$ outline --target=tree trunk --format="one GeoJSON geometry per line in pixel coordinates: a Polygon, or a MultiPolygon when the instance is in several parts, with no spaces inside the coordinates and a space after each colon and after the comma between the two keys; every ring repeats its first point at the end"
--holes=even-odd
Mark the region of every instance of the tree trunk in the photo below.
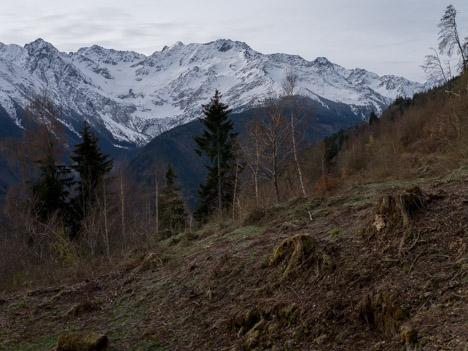
{"type": "Polygon", "coordinates": [[[299,178],[302,193],[304,197],[306,197],[306,193],[303,180],[302,171],[299,162],[298,158],[297,149],[295,125],[295,114],[298,106],[296,98],[294,96],[297,86],[297,77],[292,67],[291,67],[286,71],[286,75],[283,81],[283,91],[290,103],[290,116],[291,138],[293,150],[293,155],[299,178]]]}
{"type": "Polygon", "coordinates": [[[125,201],[123,183],[123,173],[121,170],[120,179],[120,188],[121,208],[121,232],[122,238],[124,241],[125,235],[125,201]]]}
{"type": "Polygon", "coordinates": [[[279,189],[278,184],[277,176],[277,172],[275,170],[274,175],[274,185],[275,195],[276,203],[279,203],[280,201],[279,189]]]}
{"type": "Polygon", "coordinates": [[[220,215],[222,212],[222,197],[221,188],[222,190],[221,181],[221,166],[220,153],[221,155],[219,142],[218,140],[217,151],[217,158],[218,178],[218,207],[220,215]]]}
{"type": "Polygon", "coordinates": [[[235,207],[237,191],[238,177],[238,173],[239,167],[238,158],[236,159],[235,170],[235,174],[234,189],[233,193],[232,212],[232,219],[234,222],[235,218],[235,207]]]}
{"type": "Polygon", "coordinates": [[[159,184],[157,170],[155,170],[155,229],[156,235],[159,231],[159,184]]]}
{"type": "Polygon", "coordinates": [[[278,182],[278,152],[276,143],[274,143],[273,152],[273,182],[275,193],[276,203],[280,203],[280,198],[278,182]]]}
{"type": "MultiPolygon", "coordinates": [[[[295,133],[294,114],[292,110],[291,109],[291,133],[293,150],[293,154],[299,178],[301,188],[303,196],[305,197],[307,196],[303,180],[302,171],[299,163],[297,151],[296,140],[295,133]]],[[[292,109],[292,105],[291,108],[292,109]]]]}
{"type": "Polygon", "coordinates": [[[104,211],[103,216],[104,214],[104,238],[106,247],[106,251],[108,259],[110,258],[110,244],[108,227],[107,208],[107,198],[105,181],[103,180],[102,179],[103,189],[103,194],[104,200],[103,205],[104,211]]]}
{"type": "Polygon", "coordinates": [[[258,181],[258,173],[260,165],[260,156],[259,151],[258,140],[256,140],[256,160],[254,176],[255,189],[255,193],[256,205],[258,208],[259,204],[259,200],[258,181]]]}
{"type": "Polygon", "coordinates": [[[460,52],[462,60],[463,67],[462,69],[462,73],[467,67],[467,62],[466,55],[459,37],[458,32],[457,26],[455,24],[455,36],[456,42],[460,52]]]}
{"type": "Polygon", "coordinates": [[[327,150],[327,144],[325,143],[323,143],[322,161],[322,176],[325,176],[328,172],[328,168],[326,164],[327,150]]]}
{"type": "Polygon", "coordinates": [[[258,174],[256,173],[254,174],[254,178],[255,194],[256,206],[259,207],[259,198],[258,181],[258,174]]]}

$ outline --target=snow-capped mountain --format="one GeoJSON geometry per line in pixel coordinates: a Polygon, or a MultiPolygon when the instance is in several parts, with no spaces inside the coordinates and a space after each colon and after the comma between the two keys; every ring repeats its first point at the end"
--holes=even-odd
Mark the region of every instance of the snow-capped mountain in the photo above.
{"type": "Polygon", "coordinates": [[[371,110],[379,112],[388,105],[398,96],[411,96],[424,89],[424,85],[397,76],[380,76],[362,69],[346,69],[322,57],[310,62],[296,55],[278,54],[265,55],[255,51],[241,41],[219,40],[205,44],[193,44],[185,45],[180,42],[147,56],[132,51],[120,51],[94,46],[69,53],[60,52],[52,45],[41,39],[37,40],[24,46],[0,44],[0,105],[17,125],[21,124],[21,112],[35,94],[45,91],[64,110],[63,121],[73,132],[79,129],[83,118],[87,118],[95,128],[110,134],[115,145],[141,146],[162,132],[201,116],[201,104],[207,103],[217,89],[221,91],[224,102],[237,111],[248,108],[255,100],[273,91],[280,92],[287,69],[292,68],[298,79],[298,94],[306,96],[326,107],[327,101],[349,104],[354,114],[365,120],[371,110]]]}

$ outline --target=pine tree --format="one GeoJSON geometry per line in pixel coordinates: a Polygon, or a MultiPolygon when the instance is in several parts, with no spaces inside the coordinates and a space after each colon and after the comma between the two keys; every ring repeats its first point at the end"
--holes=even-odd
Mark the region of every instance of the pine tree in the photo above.
{"type": "Polygon", "coordinates": [[[112,169],[113,163],[112,159],[108,159],[108,155],[101,153],[98,144],[98,139],[90,128],[88,123],[84,121],[83,126],[83,130],[81,134],[82,142],[76,145],[72,156],[70,157],[74,163],[72,167],[78,174],[80,179],[78,182],[78,192],[76,204],[78,207],[78,212],[82,212],[87,203],[92,199],[92,195],[98,186],[104,179],[105,175],[112,169]]]}
{"type": "Polygon", "coordinates": [[[337,154],[334,149],[331,138],[327,136],[325,136],[323,140],[323,144],[322,165],[322,175],[328,175],[329,173],[332,162],[332,160],[336,155],[337,154]]]}
{"type": "Polygon", "coordinates": [[[228,106],[220,101],[221,97],[220,93],[217,89],[215,94],[208,105],[202,105],[205,117],[199,119],[203,126],[202,135],[193,137],[199,149],[194,149],[199,156],[206,155],[210,163],[206,165],[207,173],[205,184],[201,184],[198,193],[201,199],[199,206],[195,212],[195,218],[202,223],[208,217],[217,211],[220,213],[232,203],[234,183],[232,161],[234,160],[233,149],[236,137],[239,133],[232,133],[233,127],[233,122],[229,117],[230,110],[228,106]]]}
{"type": "Polygon", "coordinates": [[[371,111],[369,118],[369,125],[373,125],[379,123],[380,120],[379,119],[375,113],[374,111],[371,111]]]}
{"type": "Polygon", "coordinates": [[[185,227],[187,215],[185,209],[184,202],[180,194],[180,190],[176,185],[176,176],[172,167],[169,163],[165,175],[165,184],[160,196],[159,206],[160,206],[159,217],[160,229],[172,232],[181,230],[185,227]]]}
{"type": "Polygon", "coordinates": [[[65,216],[68,205],[68,198],[69,194],[68,189],[72,184],[72,178],[70,175],[70,169],[64,165],[41,163],[40,170],[40,177],[32,182],[30,186],[32,198],[33,211],[42,219],[46,219],[58,211],[65,216]]]}

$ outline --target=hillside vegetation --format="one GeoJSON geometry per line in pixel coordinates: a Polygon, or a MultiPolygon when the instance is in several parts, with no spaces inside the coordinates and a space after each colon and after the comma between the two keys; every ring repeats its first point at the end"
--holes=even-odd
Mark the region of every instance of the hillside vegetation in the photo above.
{"type": "Polygon", "coordinates": [[[74,280],[65,280],[59,271],[48,272],[50,283],[29,281],[29,286],[5,292],[0,300],[0,347],[7,350],[52,350],[63,332],[91,331],[107,335],[110,349],[121,350],[428,350],[465,350],[468,344],[468,164],[468,111],[467,74],[450,82],[450,94],[447,86],[407,99],[398,99],[378,120],[340,132],[303,152],[301,156],[308,194],[306,198],[297,196],[300,192],[287,165],[281,174],[282,202],[274,203],[269,181],[261,184],[264,202],[257,208],[248,182],[243,189],[243,211],[234,218],[216,218],[201,228],[166,237],[154,236],[108,258],[111,265],[76,274],[74,280]]]}
{"type": "Polygon", "coordinates": [[[1,346],[8,350],[51,350],[61,333],[72,331],[93,331],[106,334],[114,350],[392,350],[411,349],[464,350],[468,335],[467,295],[468,291],[467,225],[468,221],[468,169],[463,167],[441,178],[418,179],[419,188],[414,188],[414,182],[392,180],[359,184],[328,198],[316,196],[293,201],[254,212],[241,223],[211,223],[199,231],[182,233],[154,244],[150,249],[135,251],[115,268],[80,282],[11,293],[3,296],[0,318],[1,346]],[[403,196],[408,200],[406,209],[385,205],[403,196]],[[376,228],[376,214],[387,214],[382,227],[376,228]]]}

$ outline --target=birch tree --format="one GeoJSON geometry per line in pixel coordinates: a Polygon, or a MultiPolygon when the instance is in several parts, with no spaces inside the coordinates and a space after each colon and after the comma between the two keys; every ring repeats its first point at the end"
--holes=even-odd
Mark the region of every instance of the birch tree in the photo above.
{"type": "Polygon", "coordinates": [[[300,118],[301,118],[300,114],[301,112],[299,106],[298,98],[295,94],[297,89],[297,76],[292,68],[289,68],[286,73],[285,77],[282,84],[284,97],[287,103],[287,107],[289,110],[289,117],[290,133],[292,150],[295,166],[298,174],[299,182],[303,196],[306,197],[306,192],[303,179],[302,170],[299,162],[298,155],[297,129],[297,125],[300,118]]]}
{"type": "Polygon", "coordinates": [[[257,132],[259,146],[261,150],[261,174],[271,182],[274,190],[276,203],[279,203],[281,198],[279,183],[279,175],[281,168],[291,152],[291,148],[288,142],[290,139],[290,126],[286,117],[283,111],[283,105],[281,99],[273,93],[269,93],[267,98],[260,102],[260,106],[257,110],[253,127],[257,132]]]}

